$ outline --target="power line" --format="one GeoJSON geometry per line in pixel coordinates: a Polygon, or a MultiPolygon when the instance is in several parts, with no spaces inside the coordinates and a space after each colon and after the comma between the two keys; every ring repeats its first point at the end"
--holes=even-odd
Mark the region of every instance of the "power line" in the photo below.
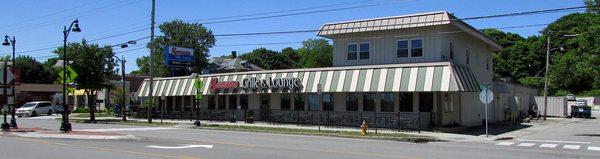
{"type": "MultiPolygon", "coordinates": [[[[460,18],[445,20],[433,21],[427,22],[423,22],[405,23],[400,25],[412,25],[426,23],[432,23],[452,21],[463,20],[469,20],[484,19],[504,17],[537,14],[554,13],[559,12],[579,10],[586,7],[584,6],[579,7],[575,7],[561,8],[541,10],[532,11],[524,12],[518,12],[512,13],[491,15],[485,16],[480,16],[464,18],[460,19],[460,18]]],[[[248,33],[224,34],[218,34],[214,36],[221,36],[225,37],[230,36],[251,36],[262,35],[285,34],[296,33],[321,31],[316,29],[309,30],[284,31],[276,32],[270,32],[248,33]]],[[[113,35],[96,39],[93,39],[93,41],[119,36],[125,35],[150,29],[151,28],[143,28],[141,29],[135,30],[123,33],[113,35]]],[[[56,47],[52,47],[48,48],[44,48],[25,51],[20,53],[24,53],[45,50],[51,49],[56,47]]],[[[337,29],[323,29],[323,31],[335,30],[344,29],[348,28],[339,28],[337,29]]],[[[389,25],[382,25],[377,27],[393,26],[397,24],[389,25]]],[[[365,28],[370,26],[360,26],[358,27],[352,27],[355,28],[365,28]]],[[[514,26],[513,26],[513,28],[519,28],[514,26]]],[[[281,16],[280,14],[276,16],[281,16]]]]}
{"type": "Polygon", "coordinates": [[[31,18],[16,22],[16,23],[5,25],[0,27],[0,28],[4,28],[13,26],[25,23],[30,22],[33,20],[39,19],[55,15],[62,13],[64,13],[71,10],[77,9],[83,7],[100,2],[101,2],[100,0],[96,0],[96,1],[89,3],[86,2],[86,3],[70,8],[61,10],[56,12],[54,12],[40,16],[31,18]]]}

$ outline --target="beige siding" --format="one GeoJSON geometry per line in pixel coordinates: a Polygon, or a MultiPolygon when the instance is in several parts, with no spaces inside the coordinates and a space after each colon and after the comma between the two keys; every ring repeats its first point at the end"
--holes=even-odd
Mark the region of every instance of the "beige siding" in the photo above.
{"type": "Polygon", "coordinates": [[[441,61],[441,35],[436,33],[440,31],[440,27],[436,26],[434,27],[416,28],[401,30],[396,30],[380,31],[360,33],[336,35],[333,39],[334,52],[333,65],[338,66],[372,65],[377,64],[394,64],[401,63],[424,62],[441,61]],[[396,41],[403,39],[415,39],[419,38],[423,39],[423,57],[415,58],[396,58],[396,41]],[[347,45],[351,43],[362,43],[366,42],[370,43],[370,58],[367,60],[347,60],[347,45]]]}

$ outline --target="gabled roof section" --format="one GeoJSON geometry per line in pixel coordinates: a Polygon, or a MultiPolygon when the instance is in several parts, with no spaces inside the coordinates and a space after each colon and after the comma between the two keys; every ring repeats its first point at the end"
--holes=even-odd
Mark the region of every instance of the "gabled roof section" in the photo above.
{"type": "Polygon", "coordinates": [[[457,18],[450,13],[445,11],[440,11],[436,12],[424,13],[378,18],[350,21],[324,24],[316,35],[327,38],[333,38],[333,35],[353,33],[367,32],[389,30],[397,30],[402,29],[423,27],[452,24],[461,30],[489,44],[496,52],[503,48],[495,41],[461,20],[457,18]]]}

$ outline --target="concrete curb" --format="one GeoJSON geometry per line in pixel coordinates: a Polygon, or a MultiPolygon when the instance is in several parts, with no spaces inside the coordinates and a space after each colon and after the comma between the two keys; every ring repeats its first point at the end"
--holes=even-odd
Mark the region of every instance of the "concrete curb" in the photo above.
{"type": "Polygon", "coordinates": [[[41,138],[62,139],[74,139],[95,140],[116,140],[135,139],[139,139],[132,135],[108,136],[104,135],[85,135],[65,134],[51,134],[31,133],[17,133],[16,135],[20,137],[33,138],[41,138]]]}

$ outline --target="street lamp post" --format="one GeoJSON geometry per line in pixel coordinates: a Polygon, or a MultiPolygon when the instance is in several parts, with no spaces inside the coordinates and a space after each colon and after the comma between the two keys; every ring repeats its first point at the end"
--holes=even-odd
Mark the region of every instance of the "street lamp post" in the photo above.
{"type": "Polygon", "coordinates": [[[6,91],[7,85],[7,78],[6,73],[7,75],[7,68],[6,70],[7,63],[5,59],[3,67],[3,74],[4,72],[3,79],[2,78],[4,87],[3,92],[3,96],[4,100],[3,107],[4,110],[2,111],[3,115],[3,119],[4,119],[2,124],[1,125],[3,131],[9,131],[10,129],[10,125],[7,123],[6,110],[8,110],[8,104],[7,89],[6,91]]]}
{"type": "Polygon", "coordinates": [[[68,28],[65,26],[63,30],[63,36],[64,34],[63,43],[63,88],[62,92],[63,94],[62,103],[64,110],[63,109],[61,128],[60,126],[60,131],[67,132],[71,131],[72,130],[71,125],[68,120],[69,106],[68,108],[66,97],[67,99],[66,89],[67,69],[67,38],[70,32],[81,32],[81,30],[79,27],[78,23],[78,19],[75,19],[70,25],[68,28]]]}
{"type": "MultiPolygon", "coordinates": [[[[16,97],[15,90],[15,82],[13,81],[11,86],[12,90],[13,104],[10,108],[9,110],[11,111],[11,117],[10,126],[14,128],[18,128],[15,116],[16,97]]],[[[13,72],[15,69],[15,50],[16,40],[14,35],[12,38],[12,40],[9,40],[9,36],[7,35],[5,36],[5,40],[2,44],[2,45],[7,46],[11,45],[12,47],[12,65],[11,67],[13,72]]]]}
{"type": "MultiPolygon", "coordinates": [[[[120,58],[116,56],[114,56],[121,64],[121,73],[122,91],[123,95],[122,93],[121,109],[122,117],[122,121],[127,121],[126,116],[126,111],[125,107],[126,101],[126,86],[124,76],[125,78],[125,63],[126,61],[123,56],[120,58]]],[[[128,46],[127,45],[125,44],[120,47],[124,48],[128,46]]]]}
{"type": "Polygon", "coordinates": [[[322,130],[321,129],[321,113],[322,97],[322,87],[321,83],[318,83],[317,86],[318,102],[318,109],[317,107],[318,114],[317,118],[318,122],[318,131],[322,130]]]}

